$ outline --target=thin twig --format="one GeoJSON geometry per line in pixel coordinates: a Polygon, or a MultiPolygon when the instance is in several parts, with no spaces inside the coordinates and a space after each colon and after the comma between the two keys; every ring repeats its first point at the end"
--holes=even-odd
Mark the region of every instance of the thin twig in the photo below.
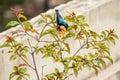
{"type": "Polygon", "coordinates": [[[32,53],[32,57],[34,65],[37,78],[37,80],[40,80],[39,75],[37,69],[35,58],[34,53],[32,53]]]}
{"type": "Polygon", "coordinates": [[[33,52],[31,44],[29,40],[30,39],[26,39],[28,40],[28,43],[30,47],[31,52],[33,52]]]}
{"type": "Polygon", "coordinates": [[[38,42],[40,41],[35,37],[30,34],[25,30],[25,32],[28,36],[32,38],[38,42]]]}
{"type": "Polygon", "coordinates": [[[40,42],[50,43],[57,42],[60,40],[51,41],[47,41],[43,40],[45,41],[41,40],[40,42]]]}
{"type": "Polygon", "coordinates": [[[42,35],[43,32],[48,24],[50,24],[51,23],[47,23],[47,24],[45,24],[41,32],[40,31],[39,40],[39,42],[42,35]]]}
{"type": "Polygon", "coordinates": [[[75,57],[80,50],[86,45],[86,42],[84,42],[82,46],[74,53],[73,57],[75,57]]]}
{"type": "Polygon", "coordinates": [[[73,57],[76,56],[79,51],[83,48],[84,48],[85,45],[89,43],[88,42],[89,38],[91,37],[86,35],[86,42],[85,39],[83,45],[81,45],[81,47],[74,53],[73,57]]]}
{"type": "Polygon", "coordinates": [[[38,42],[39,42],[36,37],[35,37],[31,35],[25,30],[24,26],[18,16],[16,14],[17,19],[19,23],[22,27],[25,33],[29,36],[34,39],[38,42]]]}
{"type": "Polygon", "coordinates": [[[41,79],[42,80],[43,79],[44,71],[44,67],[47,65],[43,65],[42,68],[41,79]]]}
{"type": "Polygon", "coordinates": [[[72,73],[70,74],[63,79],[64,80],[68,78],[69,76],[74,75],[72,73]]]}
{"type": "Polygon", "coordinates": [[[17,52],[18,56],[28,65],[31,69],[35,70],[36,69],[32,67],[21,55],[17,52]]]}
{"type": "Polygon", "coordinates": [[[38,80],[40,80],[39,77],[39,75],[37,69],[36,63],[34,55],[35,50],[34,52],[32,49],[32,47],[30,42],[28,38],[28,42],[31,50],[31,53],[34,65],[36,74],[38,80]]]}
{"type": "Polygon", "coordinates": [[[81,47],[81,41],[79,39],[79,43],[81,47]]]}

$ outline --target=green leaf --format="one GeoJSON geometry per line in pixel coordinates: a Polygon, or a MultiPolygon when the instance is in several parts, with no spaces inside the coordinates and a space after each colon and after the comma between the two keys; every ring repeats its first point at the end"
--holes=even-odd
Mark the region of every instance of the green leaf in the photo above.
{"type": "Polygon", "coordinates": [[[101,66],[97,65],[95,65],[93,66],[99,69],[101,69],[101,66]]]}
{"type": "Polygon", "coordinates": [[[62,75],[60,76],[64,76],[68,75],[68,72],[62,72],[62,75]]]}
{"type": "Polygon", "coordinates": [[[26,76],[30,78],[30,75],[27,73],[25,73],[24,76],[26,76]]]}
{"type": "Polygon", "coordinates": [[[21,56],[25,59],[27,60],[27,56],[23,54],[21,56]]]}
{"type": "Polygon", "coordinates": [[[41,57],[43,58],[47,58],[50,57],[50,54],[45,54],[41,57]]]}
{"type": "Polygon", "coordinates": [[[45,23],[45,19],[44,21],[43,19],[39,21],[39,24],[41,24],[45,23]]]}
{"type": "Polygon", "coordinates": [[[83,24],[82,25],[82,26],[86,27],[90,27],[89,26],[87,23],[85,23],[83,24]]]}
{"type": "Polygon", "coordinates": [[[60,76],[58,80],[63,80],[62,76],[61,78],[60,76]]]}
{"type": "Polygon", "coordinates": [[[49,32],[52,32],[52,29],[47,29],[49,30],[45,30],[40,37],[44,36],[51,33],[49,32]]]}
{"type": "Polygon", "coordinates": [[[82,15],[80,15],[76,17],[79,18],[83,20],[86,18],[82,15]]]}
{"type": "Polygon", "coordinates": [[[11,56],[9,60],[11,61],[16,59],[17,55],[15,55],[15,54],[11,56]]]}
{"type": "Polygon", "coordinates": [[[78,70],[82,70],[81,64],[83,63],[79,61],[76,66],[76,67],[78,70]]]}
{"type": "Polygon", "coordinates": [[[117,39],[119,39],[118,35],[114,34],[112,34],[113,37],[117,39]]]}
{"type": "Polygon", "coordinates": [[[18,67],[16,66],[13,67],[14,71],[18,71],[18,67]]]}
{"type": "Polygon", "coordinates": [[[70,21],[70,16],[65,16],[67,17],[64,17],[65,20],[70,21]]]}
{"type": "Polygon", "coordinates": [[[76,69],[74,69],[74,74],[77,78],[78,74],[78,70],[76,69]]]}
{"type": "Polygon", "coordinates": [[[27,68],[20,68],[20,70],[18,70],[22,73],[25,73],[27,70],[27,68]]]}
{"type": "Polygon", "coordinates": [[[104,56],[104,58],[108,59],[113,65],[113,60],[108,56],[104,56]]]}
{"type": "Polygon", "coordinates": [[[109,37],[109,41],[111,41],[115,46],[115,39],[113,37],[109,37]]]}
{"type": "Polygon", "coordinates": [[[110,50],[108,49],[104,49],[104,52],[108,53],[109,56],[110,54],[110,50]]]}
{"type": "Polygon", "coordinates": [[[98,69],[95,67],[94,66],[95,74],[98,75],[98,69]]]}
{"type": "Polygon", "coordinates": [[[75,68],[75,63],[73,61],[72,66],[72,68],[75,68]]]}
{"type": "Polygon", "coordinates": [[[100,32],[103,34],[103,37],[107,36],[106,35],[105,31],[100,32]]]}
{"type": "Polygon", "coordinates": [[[51,80],[55,80],[55,75],[57,74],[54,73],[49,74],[44,76],[51,80]]]}
{"type": "Polygon", "coordinates": [[[20,76],[15,80],[22,80],[22,77],[20,76]]]}
{"type": "Polygon", "coordinates": [[[19,24],[17,21],[11,21],[6,25],[6,29],[7,28],[13,27],[19,24]]]}
{"type": "Polygon", "coordinates": [[[1,46],[0,44],[0,48],[9,47],[10,47],[10,44],[8,42],[4,42],[1,46]]]}
{"type": "Polygon", "coordinates": [[[59,71],[56,67],[55,69],[55,73],[58,73],[59,71]]]}
{"type": "Polygon", "coordinates": [[[106,64],[104,60],[101,59],[100,62],[101,63],[103,68],[106,68],[106,64]]]}
{"type": "Polygon", "coordinates": [[[70,53],[70,48],[68,43],[63,42],[67,49],[66,51],[69,53],[70,53]]]}
{"type": "Polygon", "coordinates": [[[11,80],[16,74],[16,72],[12,72],[9,77],[9,80],[11,80]]]}
{"type": "Polygon", "coordinates": [[[63,37],[63,39],[67,39],[70,38],[74,36],[74,33],[68,32],[70,33],[66,34],[67,35],[63,37]]]}
{"type": "Polygon", "coordinates": [[[23,24],[25,29],[32,29],[33,27],[30,22],[26,21],[25,21],[21,24],[23,24]]]}
{"type": "Polygon", "coordinates": [[[19,14],[18,17],[23,19],[26,20],[27,20],[27,17],[21,14],[19,14]]]}
{"type": "Polygon", "coordinates": [[[45,17],[50,18],[48,19],[52,20],[52,16],[48,14],[46,14],[45,17]]]}
{"type": "Polygon", "coordinates": [[[64,72],[67,73],[68,73],[69,67],[68,68],[68,63],[67,61],[64,65],[64,72]],[[67,64],[66,65],[66,63],[67,63],[67,64]]]}

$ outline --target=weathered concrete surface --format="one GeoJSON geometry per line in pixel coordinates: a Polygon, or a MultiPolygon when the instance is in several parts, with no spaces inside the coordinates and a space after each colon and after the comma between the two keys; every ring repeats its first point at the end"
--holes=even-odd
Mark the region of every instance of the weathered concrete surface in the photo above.
{"type": "MultiPolygon", "coordinates": [[[[63,16],[67,15],[66,10],[74,11],[78,14],[82,14],[86,16],[86,19],[87,21],[90,25],[92,29],[98,32],[99,32],[105,29],[115,29],[115,30],[119,37],[120,37],[120,27],[119,29],[120,23],[120,0],[74,0],[72,1],[57,7],[55,8],[59,9],[62,14],[64,14],[63,16]]],[[[80,72],[78,78],[76,78],[73,76],[70,77],[70,80],[118,80],[120,79],[115,77],[116,76],[115,74],[120,71],[120,52],[119,54],[120,46],[120,41],[118,40],[117,39],[117,43],[115,46],[111,44],[109,46],[111,50],[111,55],[114,60],[114,64],[109,66],[105,69],[100,71],[99,75],[96,77],[93,71],[89,71],[86,69],[80,72]],[[110,78],[113,74],[114,78],[110,78]]],[[[0,54],[0,80],[8,80],[9,73],[12,71],[12,66],[13,64],[17,64],[22,61],[20,60],[19,60],[12,62],[9,61],[9,56],[10,55],[6,54],[6,49],[3,54],[2,51],[3,52],[1,49],[0,51],[2,54],[0,54]]],[[[61,67],[60,64],[56,64],[56,65],[51,67],[53,64],[52,60],[49,59],[45,60],[41,60],[40,57],[42,56],[38,55],[37,54],[36,58],[38,65],[37,65],[39,69],[39,74],[41,70],[41,66],[48,64],[47,65],[45,71],[45,73],[49,73],[49,72],[53,71],[54,67],[58,67],[62,69],[62,65],[61,67]]],[[[12,31],[20,29],[20,26],[15,27],[17,28],[13,28],[4,32],[0,34],[0,44],[2,44],[2,41],[5,40],[5,36],[10,34],[12,31]]],[[[33,24],[34,24],[35,28],[39,30],[41,29],[39,28],[43,26],[38,25],[38,21],[40,20],[40,16],[38,16],[34,18],[29,21],[33,24]]],[[[72,48],[71,48],[73,52],[78,46],[77,43],[79,43],[73,40],[69,40],[69,42],[72,48]]],[[[30,70],[31,75],[32,75],[30,80],[36,80],[34,72],[30,70]]],[[[50,10],[45,13],[53,14],[54,13],[54,9],[50,10]]],[[[27,36],[25,37],[18,37],[18,39],[25,41],[25,40],[27,36]]],[[[35,41],[32,40],[33,44],[35,44],[35,41]]],[[[32,65],[32,60],[30,60],[29,61],[32,65]]],[[[48,37],[47,39],[49,39],[48,37]]]]}

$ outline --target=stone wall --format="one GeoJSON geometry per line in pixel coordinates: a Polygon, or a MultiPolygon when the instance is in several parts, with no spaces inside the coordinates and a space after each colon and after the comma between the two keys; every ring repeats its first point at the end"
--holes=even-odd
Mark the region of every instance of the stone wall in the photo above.
{"type": "MultiPolygon", "coordinates": [[[[115,29],[115,30],[119,37],[120,37],[120,27],[119,29],[120,23],[120,0],[74,0],[65,4],[59,5],[61,6],[55,7],[55,8],[59,9],[63,16],[67,15],[66,10],[74,11],[78,14],[82,14],[86,16],[86,19],[87,21],[90,25],[92,29],[98,32],[99,32],[105,29],[115,29]]],[[[116,78],[115,76],[120,76],[118,73],[119,73],[120,69],[120,52],[119,54],[120,46],[120,41],[118,40],[117,39],[117,43],[115,46],[111,44],[109,46],[111,50],[111,55],[114,61],[114,63],[113,65],[109,65],[106,69],[99,71],[99,74],[96,78],[94,71],[89,71],[86,69],[82,69],[84,70],[80,72],[78,78],[76,78],[73,76],[71,76],[69,80],[111,80],[119,80],[119,77],[116,78]],[[114,76],[114,79],[111,78],[111,76],[114,76]]],[[[12,65],[17,64],[20,62],[22,61],[18,59],[18,60],[14,62],[10,62],[9,60],[9,56],[10,55],[6,54],[6,50],[0,50],[0,80],[8,80],[9,73],[12,71],[12,65]]],[[[58,66],[61,64],[56,64],[55,66],[49,67],[54,63],[49,59],[45,60],[41,60],[40,57],[41,56],[36,56],[36,58],[38,61],[37,63],[40,65],[36,65],[39,67],[39,74],[41,70],[41,66],[47,64],[46,68],[45,73],[49,73],[49,72],[53,71],[54,67],[57,67],[62,68],[62,66],[58,66]]],[[[11,29],[4,32],[0,34],[0,44],[2,44],[2,41],[5,40],[5,36],[10,34],[10,32],[15,30],[20,29],[18,25],[16,28],[11,28],[11,29]]],[[[34,24],[36,29],[40,30],[40,26],[41,27],[43,26],[38,25],[38,21],[39,21],[41,17],[39,16],[37,16],[29,21],[33,24],[34,24]]],[[[75,40],[70,40],[69,42],[72,48],[72,50],[76,49],[78,45],[76,44],[78,43],[73,41],[75,40]]],[[[34,73],[35,72],[29,71],[32,75],[30,80],[36,80],[34,73]]],[[[52,15],[54,12],[55,14],[54,9],[50,9],[52,10],[49,10],[45,13],[48,13],[52,15]]],[[[24,42],[27,36],[25,37],[18,37],[18,40],[23,40],[24,42]]],[[[35,43],[32,39],[33,44],[35,44],[35,43]]],[[[31,60],[28,61],[31,62],[31,60]]],[[[49,39],[48,37],[47,39],[49,39]]]]}

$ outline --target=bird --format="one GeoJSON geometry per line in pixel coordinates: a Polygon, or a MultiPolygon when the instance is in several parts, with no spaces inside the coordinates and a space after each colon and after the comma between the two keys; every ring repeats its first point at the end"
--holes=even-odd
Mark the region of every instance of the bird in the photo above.
{"type": "Polygon", "coordinates": [[[68,25],[64,20],[60,14],[58,9],[55,9],[56,15],[57,28],[57,30],[61,30],[61,28],[59,27],[64,26],[64,27],[67,31],[68,25]]]}

